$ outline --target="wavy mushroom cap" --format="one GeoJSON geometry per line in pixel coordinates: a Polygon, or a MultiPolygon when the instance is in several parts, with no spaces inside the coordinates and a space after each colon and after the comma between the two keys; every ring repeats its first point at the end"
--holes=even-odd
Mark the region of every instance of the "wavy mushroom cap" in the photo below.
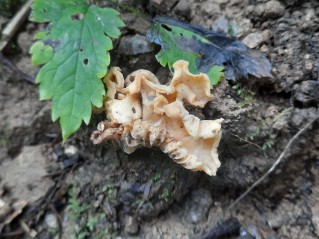
{"type": "Polygon", "coordinates": [[[133,153],[138,147],[159,147],[162,151],[166,153],[176,162],[188,169],[196,171],[203,171],[209,175],[215,175],[220,163],[218,157],[217,149],[221,136],[221,124],[224,119],[212,120],[201,120],[187,111],[184,106],[184,102],[195,107],[204,107],[207,102],[211,101],[213,97],[210,92],[210,83],[207,74],[193,74],[188,71],[188,62],[184,61],[178,61],[173,65],[174,69],[173,78],[168,85],[161,85],[154,74],[146,70],[138,70],[128,75],[125,80],[119,68],[112,68],[104,80],[108,90],[105,104],[108,121],[104,122],[98,128],[92,135],[92,142],[97,143],[112,139],[119,140],[124,151],[128,153],[133,153]]]}

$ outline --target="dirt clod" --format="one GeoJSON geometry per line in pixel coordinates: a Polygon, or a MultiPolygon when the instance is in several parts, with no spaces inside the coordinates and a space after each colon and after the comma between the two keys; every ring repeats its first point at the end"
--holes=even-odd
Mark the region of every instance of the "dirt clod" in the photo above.
{"type": "Polygon", "coordinates": [[[186,211],[188,219],[190,222],[196,224],[203,221],[207,219],[207,214],[213,202],[210,192],[204,189],[199,189],[197,190],[192,192],[188,204],[186,211]]]}
{"type": "Polygon", "coordinates": [[[6,185],[6,187],[10,188],[10,197],[16,200],[26,200],[31,203],[36,201],[45,195],[46,191],[53,185],[53,181],[49,178],[45,177],[47,173],[45,169],[46,162],[46,158],[42,153],[45,148],[41,145],[36,146],[27,146],[23,148],[19,156],[12,160],[2,163],[0,169],[0,174],[2,179],[2,183],[6,185]]]}
{"type": "Polygon", "coordinates": [[[275,0],[271,0],[261,4],[258,4],[253,10],[253,14],[259,17],[263,20],[272,19],[272,18],[275,19],[283,16],[285,12],[285,8],[284,7],[279,1],[275,0]]]}
{"type": "Polygon", "coordinates": [[[146,41],[146,37],[141,35],[135,34],[137,35],[131,36],[126,36],[121,38],[118,50],[119,50],[119,53],[126,55],[134,55],[151,52],[154,50],[147,40],[146,41]]]}
{"type": "Polygon", "coordinates": [[[254,48],[258,46],[264,42],[264,38],[262,34],[259,32],[254,32],[256,33],[251,33],[248,35],[243,39],[243,43],[244,43],[250,48],[254,48]]]}
{"type": "Polygon", "coordinates": [[[134,217],[130,216],[128,216],[127,218],[126,216],[125,225],[125,232],[129,234],[130,235],[134,235],[138,233],[138,228],[139,230],[138,226],[137,221],[134,217]]]}

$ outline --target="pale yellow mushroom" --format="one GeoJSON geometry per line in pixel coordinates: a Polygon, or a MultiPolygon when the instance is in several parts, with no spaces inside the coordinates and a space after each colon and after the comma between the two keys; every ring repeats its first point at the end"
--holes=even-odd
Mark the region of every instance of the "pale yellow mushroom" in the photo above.
{"type": "Polygon", "coordinates": [[[188,67],[189,63],[185,61],[178,61],[173,64],[174,70],[174,74],[172,79],[170,85],[176,89],[177,95],[177,99],[184,100],[193,105],[196,106],[204,107],[207,102],[212,100],[213,97],[210,92],[210,83],[209,79],[207,75],[202,73],[195,75],[189,72],[188,67]]]}
{"type": "Polygon", "coordinates": [[[119,68],[112,68],[109,72],[104,81],[108,88],[108,93],[105,101],[107,120],[99,124],[98,130],[93,133],[91,139],[95,144],[114,139],[118,141],[126,153],[133,153],[137,148],[144,147],[157,147],[170,156],[175,162],[180,164],[186,168],[195,171],[203,171],[209,175],[216,175],[216,172],[220,165],[217,150],[221,136],[221,124],[224,119],[210,120],[201,120],[187,111],[184,106],[184,101],[189,105],[203,108],[207,102],[212,100],[213,97],[210,92],[210,83],[207,74],[191,74],[188,69],[188,62],[184,61],[177,61],[174,65],[174,75],[169,85],[161,85],[154,74],[146,70],[139,70],[132,73],[124,80],[119,68]]]}
{"type": "Polygon", "coordinates": [[[103,81],[104,82],[107,89],[106,98],[107,99],[114,99],[116,95],[116,93],[121,92],[121,91],[124,87],[124,78],[120,70],[120,68],[116,67],[114,67],[110,69],[108,73],[105,77],[103,81]]]}

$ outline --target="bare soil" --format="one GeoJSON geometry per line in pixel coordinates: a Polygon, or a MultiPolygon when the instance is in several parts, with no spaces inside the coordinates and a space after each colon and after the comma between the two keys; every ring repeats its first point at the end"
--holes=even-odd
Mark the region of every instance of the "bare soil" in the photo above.
{"type": "MultiPolygon", "coordinates": [[[[143,149],[128,155],[111,145],[95,146],[90,141],[90,135],[105,115],[95,115],[89,126],[84,126],[62,146],[58,124],[50,122],[50,102],[38,102],[37,87],[24,79],[25,75],[15,69],[12,65],[17,67],[32,78],[36,77],[37,69],[31,66],[28,50],[32,42],[33,35],[41,26],[27,22],[1,57],[0,72],[0,238],[116,238],[278,238],[319,238],[319,122],[315,123],[293,146],[284,161],[275,172],[231,210],[227,210],[228,206],[271,167],[292,136],[319,113],[319,1],[282,0],[234,1],[226,0],[146,1],[120,1],[125,6],[130,6],[149,16],[162,15],[232,34],[250,46],[265,53],[273,66],[273,79],[242,79],[236,82],[224,81],[213,90],[214,100],[202,110],[194,109],[194,113],[203,118],[209,119],[224,118],[223,136],[219,150],[222,165],[215,177],[210,177],[200,172],[191,172],[174,163],[169,157],[155,149],[143,149]],[[11,60],[12,66],[5,60],[11,60]]],[[[155,73],[163,83],[168,81],[170,73],[156,62],[153,52],[135,55],[127,55],[116,48],[112,52],[112,65],[121,67],[125,75],[136,69],[145,68],[155,73]]],[[[119,7],[127,26],[123,31],[123,36],[144,35],[149,21],[119,7]]],[[[121,39],[113,44],[119,47],[121,39]]],[[[109,5],[101,0],[100,5],[109,5]]]]}

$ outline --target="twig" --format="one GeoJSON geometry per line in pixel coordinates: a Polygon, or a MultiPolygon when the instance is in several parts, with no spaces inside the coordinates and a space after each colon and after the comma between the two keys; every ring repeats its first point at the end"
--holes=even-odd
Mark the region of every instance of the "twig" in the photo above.
{"type": "Polygon", "coordinates": [[[17,238],[17,236],[24,234],[24,230],[20,229],[17,230],[12,232],[2,233],[0,235],[1,237],[0,238],[7,238],[12,237],[17,238]]]}
{"type": "Polygon", "coordinates": [[[63,223],[61,218],[59,214],[55,208],[52,204],[51,202],[49,206],[50,208],[54,214],[56,218],[58,223],[59,235],[59,239],[62,239],[63,231],[63,223]]]}
{"type": "Polygon", "coordinates": [[[4,221],[0,223],[0,233],[4,227],[8,225],[21,214],[24,209],[28,204],[28,201],[24,200],[23,200],[19,202],[15,209],[13,213],[6,217],[4,221]]]}
{"type": "Polygon", "coordinates": [[[272,173],[283,160],[287,152],[295,141],[295,140],[299,138],[299,136],[303,134],[315,121],[319,119],[319,114],[301,129],[291,138],[285,148],[282,152],[278,158],[269,170],[259,179],[252,185],[239,197],[225,210],[229,210],[232,208],[257,186],[268,176],[272,173]]]}
{"type": "Polygon", "coordinates": [[[33,84],[35,84],[34,79],[28,75],[23,72],[11,62],[11,61],[4,57],[4,56],[1,52],[6,46],[10,40],[16,32],[28,15],[30,8],[32,4],[32,0],[28,0],[11,20],[3,30],[2,32],[2,36],[0,44],[0,61],[2,64],[7,66],[13,71],[17,74],[22,76],[22,80],[23,79],[33,84]]]}
{"type": "Polygon", "coordinates": [[[26,223],[21,219],[20,218],[19,223],[23,230],[27,235],[29,238],[35,238],[37,234],[35,231],[31,230],[30,229],[26,223]]]}
{"type": "Polygon", "coordinates": [[[5,47],[11,38],[15,33],[26,18],[28,15],[28,13],[32,4],[32,0],[28,0],[6,26],[2,32],[2,40],[0,43],[0,51],[2,51],[5,47]]]}
{"type": "Polygon", "coordinates": [[[123,4],[117,1],[113,0],[105,0],[111,4],[113,4],[117,7],[124,10],[128,11],[136,15],[137,16],[141,17],[146,20],[148,21],[152,21],[152,17],[142,12],[136,8],[132,7],[128,6],[130,5],[123,4]]]}
{"type": "Polygon", "coordinates": [[[261,147],[257,144],[244,139],[237,135],[232,133],[229,133],[232,135],[245,142],[255,146],[260,149],[260,150],[264,152],[265,151],[261,148],[263,147],[261,147]]]}
{"type": "Polygon", "coordinates": [[[33,78],[25,73],[16,66],[0,52],[0,63],[1,63],[9,68],[16,74],[21,76],[22,78],[30,83],[35,84],[35,82],[33,78]]]}
{"type": "Polygon", "coordinates": [[[241,227],[240,223],[237,218],[229,218],[213,228],[202,238],[205,239],[216,239],[227,236],[232,235],[239,234],[240,228],[241,227]]]}

